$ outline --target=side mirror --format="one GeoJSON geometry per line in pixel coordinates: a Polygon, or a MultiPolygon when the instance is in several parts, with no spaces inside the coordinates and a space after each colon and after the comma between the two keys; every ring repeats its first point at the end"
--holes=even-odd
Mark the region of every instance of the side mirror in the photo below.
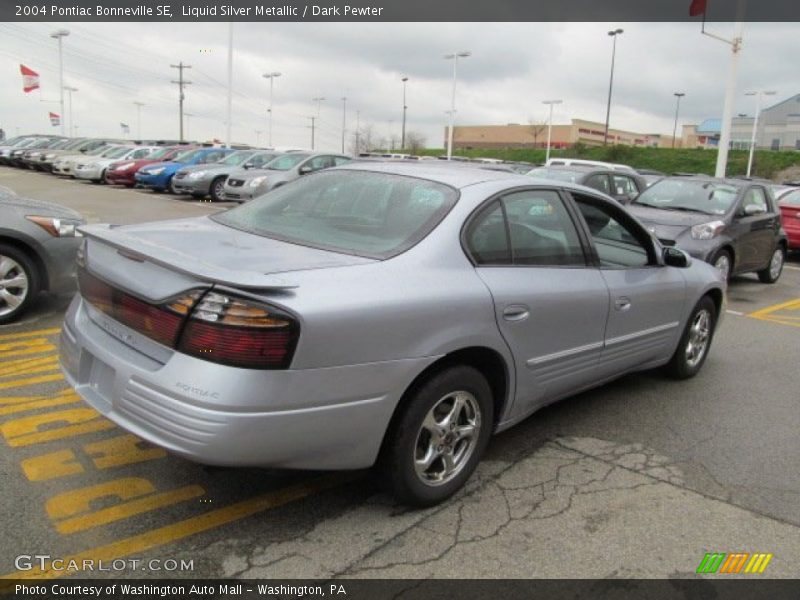
{"type": "Polygon", "coordinates": [[[306,165],[299,168],[298,172],[300,175],[304,175],[309,173],[312,172],[312,168],[310,166],[306,165]]]}
{"type": "Polygon", "coordinates": [[[745,206],[742,212],[743,216],[752,216],[766,213],[766,209],[762,206],[753,204],[748,204],[750,205],[745,206]]]}
{"type": "Polygon", "coordinates": [[[247,170],[250,169],[254,168],[255,166],[253,162],[246,162],[243,166],[243,168],[247,170]]]}
{"type": "Polygon", "coordinates": [[[663,257],[665,265],[680,268],[686,268],[691,264],[691,260],[688,254],[678,248],[672,247],[665,247],[663,250],[663,257]]]}

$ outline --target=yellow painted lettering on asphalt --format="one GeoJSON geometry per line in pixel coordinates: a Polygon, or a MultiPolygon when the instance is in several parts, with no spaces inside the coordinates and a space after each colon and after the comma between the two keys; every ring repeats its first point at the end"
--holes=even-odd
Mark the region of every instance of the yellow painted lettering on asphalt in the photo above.
{"type": "Polygon", "coordinates": [[[54,355],[36,358],[19,359],[0,362],[0,378],[23,375],[31,375],[45,372],[58,370],[58,357],[54,355]]]}
{"type": "Polygon", "coordinates": [[[0,390],[7,389],[11,389],[28,386],[35,385],[42,383],[57,381],[63,380],[63,376],[59,373],[54,373],[52,374],[15,380],[0,382],[0,390]]]}
{"type": "Polygon", "coordinates": [[[46,504],[47,515],[55,522],[56,529],[62,534],[71,534],[104,525],[136,515],[160,509],[205,495],[205,490],[199,485],[190,485],[164,492],[158,492],[155,487],[149,480],[142,478],[123,478],[63,493],[50,499],[46,504]],[[119,500],[115,505],[92,510],[92,504],[102,500],[107,503],[109,499],[119,500]]]}
{"type": "Polygon", "coordinates": [[[113,423],[105,419],[101,415],[91,408],[76,408],[18,418],[7,422],[0,425],[0,433],[5,439],[9,446],[15,447],[41,443],[108,429],[115,427],[113,423]]]}
{"type": "Polygon", "coordinates": [[[52,396],[16,396],[0,398],[0,416],[22,412],[37,409],[76,403],[81,400],[79,396],[71,390],[63,390],[52,396]]]}
{"type": "Polygon", "coordinates": [[[84,468],[78,461],[73,451],[66,449],[22,460],[21,464],[23,471],[29,481],[45,481],[77,474],[84,472],[84,468]]]}
{"type": "Polygon", "coordinates": [[[46,338],[38,337],[38,338],[10,341],[11,342],[0,343],[0,359],[35,354],[39,354],[56,351],[56,346],[46,338]]]}
{"type": "Polygon", "coordinates": [[[83,449],[89,456],[93,457],[93,464],[99,469],[104,469],[142,462],[166,457],[167,453],[163,449],[149,446],[135,435],[128,434],[84,445],[83,449]]]}
{"type": "Polygon", "coordinates": [[[23,338],[54,335],[60,332],[60,327],[53,328],[50,328],[7,334],[0,335],[0,343],[9,340],[15,341],[23,338]]]}

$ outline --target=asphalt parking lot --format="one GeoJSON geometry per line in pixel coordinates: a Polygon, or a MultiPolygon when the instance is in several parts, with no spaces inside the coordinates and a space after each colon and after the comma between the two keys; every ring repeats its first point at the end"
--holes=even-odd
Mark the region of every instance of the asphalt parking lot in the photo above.
{"type": "MultiPolygon", "coordinates": [[[[0,327],[0,445],[4,500],[0,506],[0,576],[65,577],[70,573],[35,566],[19,573],[17,555],[43,554],[69,560],[119,561],[117,570],[93,573],[99,576],[174,577],[510,577],[691,577],[706,552],[772,553],[763,577],[800,577],[800,392],[800,255],[793,255],[777,285],[762,285],[753,274],[734,279],[729,288],[728,310],[703,371],[691,381],[674,382],[654,372],[634,375],[544,409],[517,427],[496,437],[468,488],[443,505],[425,510],[407,510],[379,491],[368,473],[319,473],[221,469],[195,465],[138,441],[84,405],[65,383],[57,367],[57,335],[69,297],[42,297],[20,323],[0,327]],[[191,561],[192,569],[171,569],[179,561],[191,561]]],[[[125,223],[207,214],[227,207],[173,196],[58,179],[49,175],[0,167],[0,184],[29,197],[58,202],[81,211],[90,221],[125,223]]]]}

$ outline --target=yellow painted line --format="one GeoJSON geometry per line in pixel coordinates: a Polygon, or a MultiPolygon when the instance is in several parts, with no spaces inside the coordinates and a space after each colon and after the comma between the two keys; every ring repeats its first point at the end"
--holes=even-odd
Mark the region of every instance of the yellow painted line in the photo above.
{"type": "Polygon", "coordinates": [[[21,338],[36,336],[44,336],[58,334],[61,330],[60,326],[59,327],[51,328],[7,334],[0,335],[0,342],[7,340],[17,340],[21,338]]]}
{"type": "Polygon", "coordinates": [[[11,341],[11,342],[0,343],[0,359],[35,354],[41,354],[47,352],[55,352],[58,348],[46,338],[41,337],[37,338],[11,341]]]}
{"type": "MultiPolygon", "coordinates": [[[[220,527],[290,503],[341,485],[354,478],[352,476],[328,475],[280,490],[271,492],[165,526],[158,528],[99,547],[87,550],[64,558],[64,565],[74,560],[80,565],[83,560],[108,561],[137,554],[176,542],[194,535],[220,527]]],[[[29,571],[21,571],[1,576],[0,579],[51,579],[75,574],[77,572],[35,568],[29,571]]],[[[7,586],[0,586],[0,593],[12,588],[7,586]]]]}
{"type": "Polygon", "coordinates": [[[800,299],[795,299],[787,302],[774,305],[752,312],[748,316],[755,318],[760,318],[778,311],[785,310],[800,310],[800,299]]]}
{"type": "Polygon", "coordinates": [[[4,378],[21,375],[31,375],[37,373],[50,371],[58,369],[58,357],[54,355],[42,357],[12,360],[0,362],[0,378],[4,378]]]}
{"type": "Polygon", "coordinates": [[[0,416],[13,414],[41,408],[47,408],[80,402],[81,398],[75,394],[64,394],[50,399],[45,399],[24,403],[20,403],[4,407],[0,407],[0,416]]]}
{"type": "Polygon", "coordinates": [[[38,384],[41,383],[63,380],[63,376],[59,373],[55,373],[55,374],[39,376],[30,378],[0,382],[0,389],[8,389],[38,384]]]}

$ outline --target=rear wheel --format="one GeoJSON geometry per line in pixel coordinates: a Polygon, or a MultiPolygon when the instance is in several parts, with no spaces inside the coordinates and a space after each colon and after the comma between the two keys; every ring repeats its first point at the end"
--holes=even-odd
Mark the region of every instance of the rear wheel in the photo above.
{"type": "Polygon", "coordinates": [[[716,321],[716,307],[711,297],[705,296],[698,302],[689,319],[677,348],[666,368],[668,374],[677,379],[685,379],[693,377],[700,370],[706,359],[713,337],[716,321]]]}
{"type": "Polygon", "coordinates": [[[174,185],[174,177],[171,177],[168,182],[167,185],[167,189],[170,193],[174,194],[178,194],[178,193],[174,185]]]}
{"type": "Polygon", "coordinates": [[[771,258],[770,263],[766,268],[757,273],[759,280],[763,283],[773,284],[780,278],[785,260],[785,250],[780,244],[774,251],[771,258]]]}
{"type": "Polygon", "coordinates": [[[223,200],[224,188],[226,176],[221,176],[212,181],[210,188],[210,195],[212,200],[218,202],[223,200]]]}
{"type": "Polygon", "coordinates": [[[0,244],[0,324],[10,322],[18,318],[27,308],[39,289],[38,273],[32,260],[22,251],[12,246],[0,244]]]}
{"type": "Polygon", "coordinates": [[[731,255],[727,250],[720,250],[711,261],[715,268],[717,268],[725,281],[730,280],[733,263],[731,255]]]}
{"type": "Polygon", "coordinates": [[[419,506],[429,506],[445,500],[463,486],[479,462],[489,442],[493,421],[493,404],[491,390],[484,376],[472,367],[458,366],[442,371],[432,376],[415,389],[412,396],[387,436],[383,464],[391,490],[401,502],[419,506]]]}

